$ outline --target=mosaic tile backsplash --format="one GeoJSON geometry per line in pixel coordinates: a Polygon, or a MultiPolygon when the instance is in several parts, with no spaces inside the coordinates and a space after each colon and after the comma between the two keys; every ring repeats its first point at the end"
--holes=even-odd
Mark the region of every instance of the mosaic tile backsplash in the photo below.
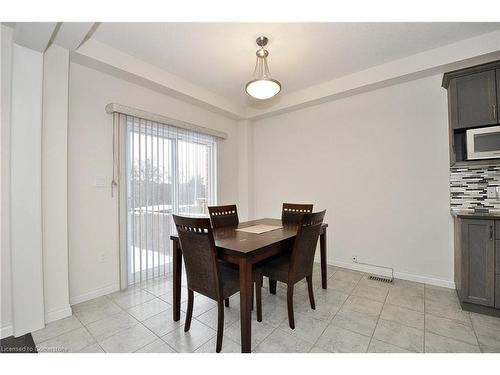
{"type": "Polygon", "coordinates": [[[500,200],[487,197],[487,188],[490,187],[500,186],[500,165],[483,165],[485,166],[455,167],[450,167],[450,203],[452,211],[471,213],[500,213],[500,200]]]}

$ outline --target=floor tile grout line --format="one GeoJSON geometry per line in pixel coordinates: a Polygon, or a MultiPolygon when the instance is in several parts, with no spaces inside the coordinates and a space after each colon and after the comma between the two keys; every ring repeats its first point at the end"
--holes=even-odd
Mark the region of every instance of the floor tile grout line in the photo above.
{"type": "MultiPolygon", "coordinates": [[[[68,318],[74,316],[81,325],[81,327],[76,327],[67,331],[61,333],[48,339],[42,341],[38,344],[41,344],[45,342],[56,338],[69,333],[77,330],[78,329],[85,328],[91,336],[95,339],[95,338],[88,330],[86,326],[77,315],[78,314],[74,312],[69,316],[65,318],[68,318]]],[[[107,317],[88,323],[91,324],[101,320],[105,319],[109,316],[105,316],[107,317]]],[[[118,314],[119,312],[115,313],[110,315],[111,316],[118,314]]],[[[34,346],[38,345],[36,342],[34,346]]],[[[103,297],[101,296],[99,297],[95,297],[98,298],[103,297]]],[[[57,322],[56,320],[54,323],[57,322]]],[[[106,296],[108,295],[103,295],[106,296]]]]}
{"type": "MultiPolygon", "coordinates": [[[[103,340],[108,339],[127,329],[137,326],[140,324],[154,335],[156,339],[148,343],[136,350],[137,351],[152,343],[159,338],[163,342],[170,348],[175,351],[168,343],[163,340],[162,336],[160,336],[147,327],[143,322],[165,312],[166,310],[157,313],[141,321],[128,312],[128,310],[141,305],[150,301],[146,301],[130,307],[127,310],[117,303],[115,301],[111,296],[114,292],[101,297],[117,306],[119,310],[108,315],[100,319],[84,324],[82,322],[76,313],[73,314],[81,326],[68,330],[41,342],[35,345],[40,345],[47,341],[54,339],[74,331],[83,327],[94,341],[94,343],[87,345],[82,349],[91,345],[95,345],[100,348],[103,349],[96,337],[91,333],[88,327],[90,325],[118,314],[123,311],[133,318],[136,322],[133,326],[124,328],[103,340]]],[[[431,331],[427,332],[427,306],[428,292],[427,294],[428,285],[424,283],[424,293],[423,297],[424,311],[424,333],[424,352],[426,352],[425,348],[427,337],[427,333],[431,333],[441,337],[457,341],[461,343],[478,347],[480,351],[482,351],[475,325],[472,319],[471,314],[467,314],[467,321],[463,321],[451,318],[448,316],[441,316],[429,313],[430,316],[454,322],[473,330],[476,340],[476,344],[438,333],[435,333],[431,331]],[[466,324],[470,322],[470,326],[466,324]]],[[[326,326],[310,348],[309,353],[317,344],[317,343],[329,325],[331,325],[333,320],[340,312],[346,301],[352,296],[356,296],[356,291],[362,281],[365,280],[366,273],[360,273],[363,275],[356,283],[349,293],[338,291],[340,293],[344,293],[348,296],[342,303],[335,313],[327,320],[320,319],[321,321],[326,323],[326,326]]],[[[381,320],[387,320],[380,317],[385,306],[393,306],[420,313],[423,312],[412,309],[405,306],[401,306],[389,303],[388,298],[391,289],[389,289],[382,305],[382,309],[378,315],[374,331],[372,332],[367,350],[372,342],[376,328],[381,320]]],[[[278,329],[292,336],[296,337],[288,331],[281,327],[283,321],[287,320],[286,318],[276,326],[272,325],[273,329],[256,345],[256,347],[263,342],[278,329]]],[[[195,319],[197,322],[213,330],[214,329],[197,318],[215,309],[216,305],[208,310],[198,315],[195,319]]],[[[158,299],[165,302],[172,308],[169,302],[146,290],[144,291],[154,297],[151,299],[158,299]]],[[[409,328],[415,329],[415,327],[404,324],[405,323],[396,322],[396,323],[409,328]]],[[[212,339],[213,339],[213,335],[210,339],[194,349],[195,351],[212,339]]],[[[330,274],[329,281],[333,278],[337,270],[335,270],[330,274]]],[[[360,298],[365,298],[372,301],[373,300],[368,297],[360,296],[360,298]]],[[[347,329],[345,330],[358,334],[360,333],[347,329]]],[[[238,320],[229,325],[231,326],[237,324],[238,320]]],[[[237,343],[229,338],[225,338],[232,342],[237,343]]],[[[319,285],[315,291],[321,290],[319,285]]],[[[306,340],[302,340],[309,344],[312,343],[306,340]]],[[[164,281],[169,283],[169,279],[164,281]]],[[[225,330],[230,327],[229,326],[224,328],[225,330]]],[[[143,290],[142,288],[138,288],[138,290],[143,290]]],[[[379,302],[381,301],[374,300],[373,301],[379,302]]],[[[94,299],[100,298],[99,296],[94,299]]],[[[168,334],[167,332],[163,337],[168,334]]],[[[312,317],[314,319],[318,318],[312,317]]]]}
{"type": "MultiPolygon", "coordinates": [[[[358,281],[353,289],[352,288],[351,294],[348,294],[348,298],[344,301],[332,318],[327,322],[327,326],[330,325],[336,315],[338,314],[342,307],[350,296],[357,296],[352,294],[356,289],[359,285],[359,283],[363,280],[364,274],[358,281]]],[[[271,335],[278,329],[286,333],[291,334],[283,329],[278,325],[262,340],[260,342],[257,346],[261,344],[265,339],[271,335]]],[[[402,308],[407,308],[400,306],[391,304],[387,302],[387,298],[390,290],[389,290],[384,300],[383,304],[382,309],[386,304],[402,308]]],[[[326,329],[326,327],[315,342],[312,345],[311,350],[315,347],[317,342],[326,329]]],[[[395,322],[409,328],[417,329],[414,327],[410,326],[403,323],[395,322]]],[[[424,320],[425,318],[425,283],[424,285],[424,320]]],[[[377,324],[375,325],[377,326],[380,319],[381,311],[378,315],[377,324]]],[[[360,333],[351,330],[347,328],[343,328],[351,332],[359,334],[360,333]]],[[[374,333],[370,337],[369,347],[372,340],[374,333]]],[[[442,337],[453,339],[454,338],[436,334],[442,337]]],[[[470,345],[474,345],[460,340],[456,340],[470,345]]],[[[203,324],[208,327],[207,325],[195,318],[198,322],[203,324]]],[[[423,313],[417,310],[407,309],[416,312],[423,313]]],[[[381,302],[375,300],[369,299],[376,302],[381,302]]],[[[235,322],[229,326],[238,323],[235,322]]],[[[425,325],[424,327],[424,335],[425,333],[425,325]]],[[[205,312],[199,315],[202,315],[207,312],[205,312]]],[[[211,309],[207,311],[208,312],[213,309],[211,309]]],[[[425,344],[425,338],[424,340],[424,346],[425,344]]],[[[211,326],[210,328],[214,329],[211,326]]],[[[375,327],[374,331],[377,328],[375,327]]],[[[331,277],[333,277],[333,273],[332,275],[331,277]]],[[[324,322],[326,321],[320,320],[324,322]]],[[[367,337],[369,336],[363,335],[367,337]]],[[[306,342],[309,344],[310,342],[306,342]]],[[[365,297],[368,299],[370,298],[365,297]]],[[[405,348],[400,348],[403,349],[405,348]]]]}
{"type": "MultiPolygon", "coordinates": [[[[134,328],[140,325],[147,329],[159,338],[161,338],[160,337],[146,327],[142,322],[138,321],[137,322],[137,323],[129,327],[123,328],[111,335],[102,340],[102,342],[106,341],[125,331],[129,329],[134,328]]],[[[98,342],[96,338],[96,342],[98,342]]]]}
{"type": "MultiPolygon", "coordinates": [[[[73,330],[68,331],[62,334],[72,332],[83,327],[90,336],[98,346],[102,349],[103,349],[100,345],[96,339],[90,332],[86,326],[86,325],[82,323],[80,319],[75,315],[73,314],[78,321],[82,326],[82,327],[79,327],[73,330]]],[[[60,336],[63,334],[54,337],[55,338],[60,336]]],[[[86,345],[83,349],[89,345],[86,345]]],[[[91,345],[93,344],[89,344],[91,345]]]]}
{"type": "MultiPolygon", "coordinates": [[[[281,322],[275,327],[273,327],[273,330],[262,339],[255,347],[256,348],[263,342],[278,329],[282,322],[281,322]]],[[[198,317],[193,317],[196,321],[200,323],[213,330],[213,328],[208,326],[208,325],[201,321],[196,318],[198,317]]],[[[229,327],[234,325],[238,323],[238,321],[237,321],[224,328],[224,330],[228,329],[229,327]]],[[[200,316],[216,308],[218,306],[216,306],[199,315],[200,316]]],[[[194,352],[202,346],[206,344],[206,342],[205,342],[197,348],[192,351],[194,352]]],[[[335,270],[330,277],[330,278],[335,274],[337,270],[335,270]]],[[[207,342],[211,340],[213,338],[210,338],[207,342]]]]}
{"type": "MultiPolygon", "coordinates": [[[[128,312],[127,310],[123,309],[119,306],[122,311],[118,312],[92,322],[87,323],[92,324],[98,322],[98,321],[106,319],[111,316],[117,315],[121,312],[124,312],[129,316],[137,322],[134,325],[121,329],[118,331],[102,340],[101,341],[103,342],[107,340],[128,329],[138,326],[139,324],[141,325],[155,335],[156,337],[161,339],[161,337],[151,330],[146,326],[138,319],[128,312]]],[[[104,350],[100,344],[97,338],[89,331],[88,330],[87,326],[80,321],[77,316],[75,316],[86,329],[99,346],[104,350]]],[[[159,313],[155,315],[155,316],[163,312],[163,311],[159,313]]],[[[109,295],[105,295],[106,297],[109,295]]],[[[145,346],[148,345],[147,343],[145,346]]],[[[110,299],[109,296],[108,299],[110,299]]],[[[150,318],[145,319],[146,320],[150,318]]]]}
{"type": "Polygon", "coordinates": [[[473,328],[472,322],[468,326],[467,322],[460,320],[459,320],[444,316],[440,316],[432,313],[425,313],[425,315],[428,315],[435,318],[446,320],[456,323],[469,328],[473,328]]]}
{"type": "MultiPolygon", "coordinates": [[[[107,340],[128,329],[135,327],[141,323],[140,321],[130,314],[125,310],[121,310],[124,312],[135,320],[137,321],[134,325],[121,329],[113,334],[101,340],[101,342],[103,342],[107,340]]],[[[101,344],[97,338],[90,332],[85,324],[81,323],[87,330],[92,337],[93,337],[95,341],[103,350],[103,351],[107,353],[101,345],[101,344]]],[[[89,323],[87,324],[92,324],[98,322],[98,321],[106,319],[111,316],[118,315],[119,313],[120,312],[113,314],[104,318],[89,323]]]]}
{"type": "MultiPolygon", "coordinates": [[[[319,340],[323,335],[328,327],[329,327],[333,320],[337,315],[340,311],[345,303],[351,295],[351,294],[355,287],[357,287],[357,286],[362,279],[365,273],[363,273],[361,278],[360,278],[356,284],[356,285],[347,296],[347,297],[342,303],[339,308],[333,316],[329,321],[327,325],[321,334],[315,342],[311,348],[311,350],[315,347],[319,340]]],[[[335,273],[338,271],[336,270],[334,273],[335,273]]]]}
{"type": "MultiPolygon", "coordinates": [[[[255,344],[255,350],[261,344],[271,335],[278,329],[281,324],[286,318],[285,318],[275,327],[272,328],[274,329],[262,339],[259,343],[255,344]]],[[[264,314],[262,318],[262,322],[264,322],[264,314]]],[[[271,325],[267,323],[269,326],[273,326],[271,325]]],[[[270,292],[269,294],[271,295],[270,292]]],[[[251,351],[252,353],[252,348],[251,351]]],[[[260,323],[259,321],[258,323],[260,323]]],[[[252,344],[251,346],[253,346],[252,344]]],[[[277,293],[277,290],[276,291],[277,293]]],[[[241,346],[241,343],[240,344],[241,346]]]]}
{"type": "MultiPolygon", "coordinates": [[[[193,353],[202,346],[206,344],[208,341],[212,340],[214,336],[210,336],[209,338],[200,345],[194,348],[190,353],[193,353]]],[[[213,331],[215,331],[215,337],[216,335],[216,330],[215,330],[197,319],[196,318],[196,317],[191,318],[196,321],[198,323],[203,325],[213,331]]],[[[175,328],[178,329],[182,327],[180,327],[175,328]]],[[[169,334],[165,334],[163,337],[169,334]]],[[[164,341],[168,344],[165,340],[161,339],[164,341]]],[[[184,332],[185,334],[188,332],[184,332]]],[[[173,332],[172,330],[171,332],[173,332]]]]}
{"type": "MultiPolygon", "coordinates": [[[[84,326],[84,327],[87,332],[94,341],[95,343],[96,344],[105,352],[103,348],[102,348],[100,344],[97,340],[91,333],[85,325],[84,326]]],[[[87,344],[86,348],[88,346],[87,344]]],[[[83,349],[86,347],[82,348],[83,349]]]]}
{"type": "MultiPolygon", "coordinates": [[[[224,346],[224,345],[226,342],[226,340],[228,340],[239,347],[240,346],[238,343],[231,339],[226,337],[224,337],[222,343],[222,347],[223,345],[221,352],[223,354],[228,354],[223,352],[224,346]]],[[[191,353],[196,354],[210,354],[208,353],[196,353],[196,350],[200,349],[202,347],[207,344],[215,338],[213,337],[207,341],[197,348],[191,353]]]]}
{"type": "MultiPolygon", "coordinates": [[[[83,328],[85,328],[82,323],[82,326],[77,327],[67,331],[61,333],[55,336],[49,338],[45,340],[41,341],[38,343],[35,342],[35,346],[41,345],[42,344],[46,342],[57,338],[61,336],[77,330],[83,328]]],[[[81,322],[80,323],[81,325],[81,322]]]]}
{"type": "Polygon", "coordinates": [[[464,341],[453,337],[446,336],[442,334],[437,333],[429,331],[428,333],[448,339],[472,346],[476,346],[479,347],[479,343],[478,345],[472,344],[469,342],[464,341]]]}
{"type": "MultiPolygon", "coordinates": [[[[313,344],[309,341],[303,339],[292,334],[293,332],[293,330],[291,330],[292,332],[290,332],[279,326],[280,327],[276,327],[271,334],[277,331],[278,330],[286,334],[296,340],[297,340],[301,341],[311,347],[309,349],[308,353],[313,347],[315,345],[313,344]]],[[[261,342],[262,343],[264,340],[261,342]]],[[[297,353],[296,351],[295,353],[297,353]]]]}
{"type": "MultiPolygon", "coordinates": [[[[166,311],[164,310],[145,319],[141,321],[127,311],[135,307],[146,303],[153,300],[153,299],[144,302],[131,307],[128,309],[123,309],[120,305],[119,307],[126,313],[135,320],[137,323],[132,326],[124,328],[109,336],[101,341],[105,341],[109,339],[126,330],[140,325],[156,336],[156,339],[150,342],[135,350],[134,353],[150,344],[159,339],[176,352],[175,349],[171,348],[169,344],[162,339],[162,338],[143,323],[145,321],[166,311]]],[[[151,294],[156,298],[168,304],[168,302],[164,301],[158,297],[153,294],[145,291],[151,294]]],[[[89,332],[96,341],[99,344],[96,338],[89,332]]],[[[110,299],[112,299],[109,295],[105,295],[110,299]]],[[[119,305],[116,302],[114,303],[119,305]]],[[[143,290],[145,289],[140,288],[143,290]]]]}
{"type": "Polygon", "coordinates": [[[141,322],[139,323],[148,330],[154,335],[156,336],[156,339],[150,342],[135,350],[134,353],[138,352],[138,351],[147,346],[151,344],[157,340],[158,339],[159,339],[176,352],[175,349],[171,348],[169,344],[163,340],[163,339],[150,329],[141,322]]]}
{"type": "Polygon", "coordinates": [[[475,329],[474,320],[473,322],[471,314],[469,314],[469,318],[471,321],[472,327],[477,339],[479,348],[480,348],[480,352],[483,353],[483,351],[482,346],[480,342],[479,337],[477,334],[476,327],[475,329]]]}
{"type": "Polygon", "coordinates": [[[377,321],[375,325],[374,329],[371,336],[366,350],[365,353],[367,353],[370,347],[373,337],[378,326],[379,320],[380,322],[380,317],[382,314],[382,312],[387,301],[388,296],[390,292],[390,288],[389,291],[387,293],[381,308],[380,312],[377,318],[377,321]]]}

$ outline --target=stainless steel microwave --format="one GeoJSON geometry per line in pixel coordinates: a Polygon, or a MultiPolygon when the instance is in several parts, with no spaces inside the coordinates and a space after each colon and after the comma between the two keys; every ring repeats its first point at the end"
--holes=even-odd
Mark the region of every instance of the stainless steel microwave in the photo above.
{"type": "Polygon", "coordinates": [[[490,127],[472,129],[468,129],[466,132],[467,160],[472,160],[485,159],[500,158],[500,126],[492,126],[490,127]]]}

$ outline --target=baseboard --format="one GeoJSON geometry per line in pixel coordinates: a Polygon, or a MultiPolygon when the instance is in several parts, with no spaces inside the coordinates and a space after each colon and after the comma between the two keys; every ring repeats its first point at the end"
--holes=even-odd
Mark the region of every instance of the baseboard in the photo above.
{"type": "MultiPolygon", "coordinates": [[[[418,275],[404,272],[394,271],[394,277],[399,279],[427,284],[437,286],[453,289],[455,289],[455,285],[454,281],[446,280],[424,275],[418,275]]],[[[390,271],[376,267],[372,266],[364,265],[352,262],[336,261],[331,265],[340,267],[359,271],[363,272],[372,273],[385,276],[390,276],[390,271]]]]}
{"type": "Polygon", "coordinates": [[[2,339],[13,335],[13,326],[11,325],[5,325],[7,326],[0,327],[0,339],[2,339]]]}
{"type": "Polygon", "coordinates": [[[474,312],[479,314],[483,314],[496,317],[500,317],[500,309],[498,309],[494,307],[484,306],[466,302],[460,300],[460,304],[463,310],[474,312]]]}
{"type": "Polygon", "coordinates": [[[72,315],[72,309],[69,304],[67,306],[62,308],[54,309],[45,313],[45,323],[47,324],[52,322],[72,315]]]}
{"type": "Polygon", "coordinates": [[[106,286],[95,289],[73,297],[70,296],[70,305],[74,305],[83,302],[112,293],[116,291],[120,290],[120,285],[118,282],[106,286]]]}

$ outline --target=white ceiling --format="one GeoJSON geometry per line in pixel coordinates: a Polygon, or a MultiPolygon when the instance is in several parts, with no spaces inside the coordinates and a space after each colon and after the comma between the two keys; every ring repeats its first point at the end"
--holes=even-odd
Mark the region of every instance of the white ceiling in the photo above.
{"type": "Polygon", "coordinates": [[[203,87],[217,94],[235,101],[240,105],[254,107],[254,103],[244,92],[244,85],[251,78],[255,62],[256,38],[260,35],[267,35],[270,40],[268,47],[270,54],[269,62],[271,74],[283,84],[282,95],[371,67],[485,33],[500,29],[500,23],[260,23],[102,23],[92,37],[121,51],[155,65],[192,83],[203,87]]]}

